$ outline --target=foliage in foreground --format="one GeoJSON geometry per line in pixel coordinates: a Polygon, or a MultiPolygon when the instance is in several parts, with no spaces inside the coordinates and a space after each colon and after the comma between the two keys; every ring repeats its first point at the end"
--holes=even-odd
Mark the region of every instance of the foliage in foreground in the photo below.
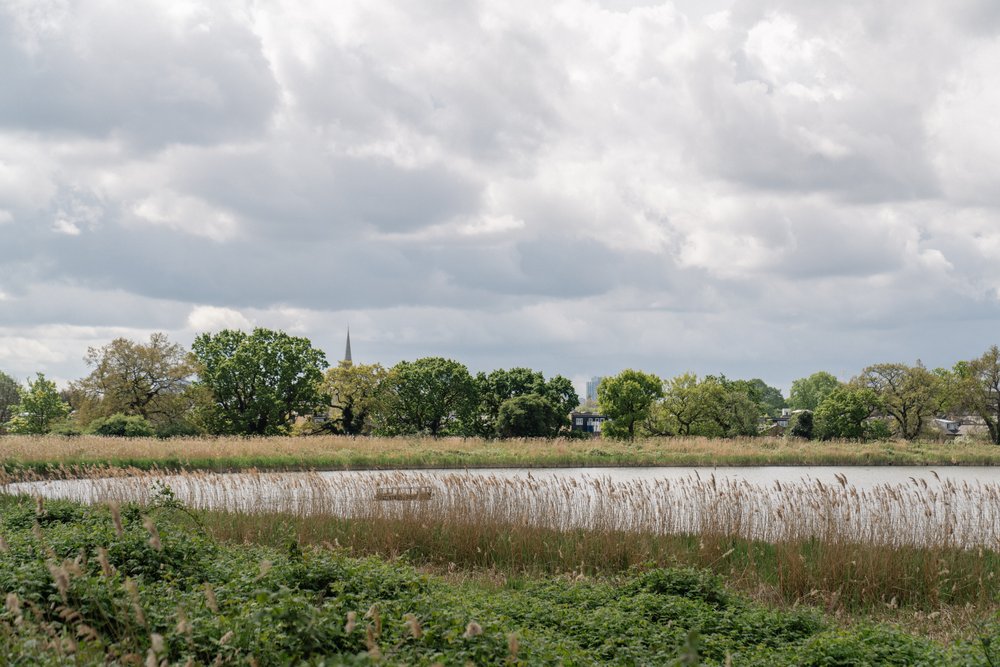
{"type": "MultiPolygon", "coordinates": [[[[134,664],[285,664],[302,661],[308,664],[570,664],[912,665],[927,664],[986,665],[992,659],[984,642],[943,646],[880,625],[840,630],[811,611],[770,611],[727,592],[713,576],[694,570],[655,569],[608,581],[553,578],[514,582],[496,591],[475,585],[450,586],[401,564],[349,558],[335,549],[301,549],[293,542],[285,549],[222,546],[202,535],[196,520],[165,495],[145,512],[132,505],[117,512],[64,502],[51,502],[43,507],[27,497],[0,498],[0,587],[7,599],[0,617],[0,653],[22,664],[97,664],[109,659],[134,664]]],[[[999,628],[991,628],[983,636],[996,636],[999,628]]]]}

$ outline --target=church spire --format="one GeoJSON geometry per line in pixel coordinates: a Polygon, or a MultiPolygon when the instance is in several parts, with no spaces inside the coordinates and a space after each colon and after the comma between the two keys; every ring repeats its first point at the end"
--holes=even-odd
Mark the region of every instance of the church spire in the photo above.
{"type": "Polygon", "coordinates": [[[343,361],[346,365],[352,365],[352,357],[350,335],[349,327],[348,327],[345,353],[343,361]]]}

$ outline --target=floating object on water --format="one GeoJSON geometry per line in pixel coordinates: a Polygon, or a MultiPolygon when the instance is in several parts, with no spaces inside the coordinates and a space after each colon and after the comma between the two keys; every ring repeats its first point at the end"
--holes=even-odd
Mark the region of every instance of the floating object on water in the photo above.
{"type": "Polygon", "coordinates": [[[380,501],[393,500],[418,500],[422,501],[429,500],[433,494],[433,487],[429,486],[393,486],[389,487],[380,487],[375,490],[375,499],[380,501]]]}

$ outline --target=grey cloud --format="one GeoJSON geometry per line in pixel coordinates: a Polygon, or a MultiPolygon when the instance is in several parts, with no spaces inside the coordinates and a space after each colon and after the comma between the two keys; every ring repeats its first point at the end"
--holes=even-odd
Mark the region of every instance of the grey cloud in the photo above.
{"type": "Polygon", "coordinates": [[[438,165],[406,168],[379,157],[356,157],[331,154],[310,142],[310,137],[301,137],[302,143],[293,151],[281,146],[243,154],[204,154],[201,150],[178,156],[171,170],[171,181],[177,188],[234,211],[250,222],[249,233],[263,238],[292,235],[331,240],[354,240],[367,228],[389,231],[412,230],[479,210],[482,186],[475,177],[438,165]]]}
{"type": "Polygon", "coordinates": [[[0,16],[0,64],[10,75],[0,101],[0,179],[0,342],[17,339],[7,356],[22,365],[35,350],[65,377],[78,376],[85,346],[121,331],[165,330],[189,342],[188,314],[201,305],[240,310],[232,317],[310,335],[335,358],[347,321],[359,325],[360,356],[388,363],[429,353],[458,357],[475,369],[527,364],[568,375],[610,373],[630,365],[668,374],[688,370],[760,377],[781,385],[821,367],[847,377],[868,363],[891,358],[942,364],[979,353],[991,343],[1000,313],[996,199],[990,184],[997,149],[976,119],[989,119],[994,101],[962,73],[991,71],[989,29],[997,13],[988,3],[916,3],[905,13],[886,3],[811,3],[765,0],[658,5],[636,2],[490,5],[451,1],[414,4],[378,2],[297,8],[255,3],[214,4],[165,19],[170,3],[113,7],[80,2],[44,26],[28,24],[8,6],[0,16]],[[162,202],[160,215],[149,215],[147,201],[162,202]],[[705,14],[730,7],[729,20],[705,14]]]}
{"type": "Polygon", "coordinates": [[[223,11],[205,10],[198,16],[172,24],[153,3],[138,2],[121,5],[74,4],[68,15],[52,19],[59,26],[36,34],[24,27],[17,6],[9,5],[0,15],[0,62],[6,74],[0,93],[0,123],[9,128],[104,137],[121,136],[136,144],[151,147],[178,142],[216,143],[256,134],[265,128],[277,101],[277,89],[257,38],[233,16],[223,11]]]}

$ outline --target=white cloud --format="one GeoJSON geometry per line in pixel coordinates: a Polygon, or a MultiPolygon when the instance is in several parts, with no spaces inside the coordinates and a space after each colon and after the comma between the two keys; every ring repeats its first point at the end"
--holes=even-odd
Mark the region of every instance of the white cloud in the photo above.
{"type": "Polygon", "coordinates": [[[214,332],[225,329],[237,329],[247,331],[251,330],[254,325],[242,313],[235,309],[211,306],[195,306],[187,318],[187,327],[196,332],[214,332]]]}

